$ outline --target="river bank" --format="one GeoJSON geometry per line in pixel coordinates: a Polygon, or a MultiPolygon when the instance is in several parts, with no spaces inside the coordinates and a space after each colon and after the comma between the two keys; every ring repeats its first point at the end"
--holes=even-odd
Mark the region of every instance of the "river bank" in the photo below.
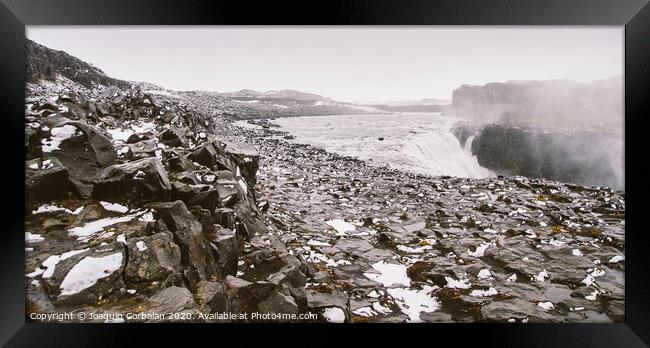
{"type": "Polygon", "coordinates": [[[347,303],[351,321],[601,321],[619,321],[623,319],[624,281],[624,195],[618,192],[524,177],[472,179],[409,174],[381,166],[371,166],[358,159],[336,155],[310,146],[291,143],[288,134],[270,127],[257,129],[239,129],[239,135],[259,150],[262,158],[259,171],[259,199],[269,202],[268,220],[281,231],[279,237],[297,257],[308,265],[308,291],[333,305],[347,303]]]}

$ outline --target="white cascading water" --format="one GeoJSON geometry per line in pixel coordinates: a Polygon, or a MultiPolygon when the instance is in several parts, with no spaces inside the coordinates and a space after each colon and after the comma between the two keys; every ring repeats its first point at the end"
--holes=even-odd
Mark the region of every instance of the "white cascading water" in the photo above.
{"type": "MultiPolygon", "coordinates": [[[[352,156],[377,164],[386,164],[395,168],[430,175],[446,175],[462,177],[480,178],[490,176],[491,172],[479,165],[476,157],[472,155],[470,149],[473,138],[468,139],[466,145],[462,147],[456,137],[449,130],[460,120],[436,113],[403,113],[397,114],[350,115],[320,116],[283,118],[276,118],[273,122],[281,126],[281,130],[288,132],[296,137],[295,142],[312,145],[341,155],[352,156]]],[[[251,127],[245,122],[238,122],[240,126],[251,127]]]]}

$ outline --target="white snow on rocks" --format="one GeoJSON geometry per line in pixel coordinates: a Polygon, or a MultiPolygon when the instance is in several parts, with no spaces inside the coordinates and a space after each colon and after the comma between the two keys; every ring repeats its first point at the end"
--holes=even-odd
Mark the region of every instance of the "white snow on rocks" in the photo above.
{"type": "Polygon", "coordinates": [[[326,221],[326,224],[330,226],[334,229],[336,230],[338,235],[345,235],[345,232],[351,231],[355,231],[356,228],[357,227],[341,219],[333,219],[335,220],[326,221]]]}
{"type": "Polygon", "coordinates": [[[617,263],[625,259],[624,258],[624,257],[620,255],[617,255],[609,259],[608,263],[613,264],[617,263]]]}
{"type": "Polygon", "coordinates": [[[323,317],[325,318],[327,322],[338,323],[343,323],[345,320],[345,315],[344,311],[340,308],[336,307],[329,307],[324,309],[323,313],[323,317]]]}
{"type": "Polygon", "coordinates": [[[28,243],[37,243],[42,241],[45,239],[39,234],[33,234],[30,232],[25,232],[25,242],[28,243]]]}
{"type": "Polygon", "coordinates": [[[371,266],[380,273],[364,273],[364,277],[365,276],[370,279],[383,284],[386,288],[393,285],[399,285],[410,286],[410,280],[406,273],[406,266],[398,264],[388,263],[384,261],[379,261],[371,266]]]}
{"type": "Polygon", "coordinates": [[[55,127],[50,130],[51,136],[50,140],[44,139],[42,141],[42,152],[52,152],[55,150],[60,150],[59,145],[65,140],[72,137],[77,135],[81,135],[81,132],[73,125],[66,125],[59,127],[55,127]]]}
{"type": "Polygon", "coordinates": [[[493,242],[489,242],[491,243],[482,243],[478,246],[477,246],[473,252],[469,248],[467,251],[470,256],[477,257],[483,257],[485,252],[490,245],[494,245],[495,243],[493,242]]]}
{"type": "Polygon", "coordinates": [[[69,229],[68,231],[70,236],[75,236],[79,239],[85,239],[98,232],[102,231],[107,227],[118,223],[125,222],[129,221],[135,218],[138,214],[125,215],[127,216],[105,218],[87,223],[82,226],[69,229]]]}
{"type": "Polygon", "coordinates": [[[328,243],[312,239],[310,239],[307,243],[307,245],[316,246],[332,246],[328,243]]]}
{"type": "Polygon", "coordinates": [[[555,308],[552,302],[548,301],[545,302],[538,302],[538,306],[542,308],[543,310],[547,311],[555,308]]]}
{"type": "Polygon", "coordinates": [[[426,285],[420,290],[413,290],[405,288],[397,288],[387,289],[387,292],[391,295],[402,312],[409,317],[408,322],[421,322],[420,315],[421,312],[434,312],[439,308],[439,304],[435,298],[431,296],[431,292],[436,288],[426,285]]]}
{"type": "Polygon", "coordinates": [[[143,241],[139,241],[135,243],[138,250],[139,251],[144,251],[148,249],[146,245],[143,241]]]}
{"type": "Polygon", "coordinates": [[[80,207],[74,211],[72,211],[66,208],[61,207],[51,204],[45,204],[32,211],[32,214],[49,213],[61,211],[66,212],[66,213],[76,215],[80,213],[83,208],[84,207],[80,207]]]}
{"type": "Polygon", "coordinates": [[[63,296],[75,294],[96,284],[98,280],[109,276],[122,267],[122,261],[123,257],[121,252],[101,257],[85,257],[70,270],[60,285],[61,296],[63,296]]]}
{"type": "Polygon", "coordinates": [[[572,251],[572,255],[577,256],[583,256],[583,255],[579,249],[573,249],[572,251]]]}
{"type": "Polygon", "coordinates": [[[471,285],[468,279],[461,279],[457,280],[447,276],[445,276],[446,282],[447,280],[447,285],[445,285],[449,288],[462,289],[466,289],[470,287],[471,285]]]}
{"type": "Polygon", "coordinates": [[[478,279],[488,279],[492,276],[489,270],[487,269],[483,269],[479,271],[478,276],[477,274],[478,279]]]}
{"type": "Polygon", "coordinates": [[[498,294],[498,292],[495,288],[491,287],[487,290],[473,290],[470,292],[470,296],[477,297],[486,297],[493,296],[498,294]]]}
{"type": "Polygon", "coordinates": [[[100,201],[100,203],[105,210],[122,213],[126,213],[129,209],[125,206],[117,203],[113,203],[102,201],[100,201]]]}
{"type": "Polygon", "coordinates": [[[415,254],[424,253],[424,251],[434,248],[430,245],[426,245],[417,247],[414,248],[403,245],[398,245],[397,248],[399,250],[407,253],[411,253],[415,254]]]}
{"type": "Polygon", "coordinates": [[[31,278],[41,274],[43,279],[49,278],[53,275],[56,265],[61,261],[80,253],[87,251],[89,249],[82,249],[80,250],[74,250],[64,253],[60,255],[51,255],[42,263],[41,267],[37,269],[33,272],[26,275],[31,278]]]}
{"type": "Polygon", "coordinates": [[[548,278],[549,277],[547,272],[544,268],[538,275],[534,277],[534,280],[538,282],[544,282],[546,278],[548,278]]]}

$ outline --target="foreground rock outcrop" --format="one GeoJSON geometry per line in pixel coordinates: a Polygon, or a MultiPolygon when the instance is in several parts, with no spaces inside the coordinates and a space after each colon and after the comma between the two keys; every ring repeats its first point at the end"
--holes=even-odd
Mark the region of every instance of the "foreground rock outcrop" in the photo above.
{"type": "MultiPolygon", "coordinates": [[[[171,102],[155,98],[137,89],[122,90],[116,87],[87,89],[59,76],[60,88],[54,88],[46,82],[28,85],[26,116],[26,218],[27,270],[26,281],[28,313],[57,312],[90,312],[89,321],[220,321],[209,316],[226,312],[250,315],[255,312],[299,315],[308,311],[302,263],[288,252],[283,243],[273,237],[274,228],[266,224],[255,193],[260,156],[250,145],[216,136],[218,127],[213,118],[171,102]],[[160,316],[174,313],[175,319],[160,316]]],[[[288,322],[298,318],[284,317],[288,322]]]]}

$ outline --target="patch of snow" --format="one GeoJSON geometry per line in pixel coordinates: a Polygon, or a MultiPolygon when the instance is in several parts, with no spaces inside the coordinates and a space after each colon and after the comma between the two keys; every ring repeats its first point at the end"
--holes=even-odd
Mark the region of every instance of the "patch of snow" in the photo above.
{"type": "Polygon", "coordinates": [[[422,253],[425,251],[434,248],[430,245],[426,245],[414,248],[402,245],[398,245],[397,248],[399,250],[408,253],[422,253]]]}
{"type": "Polygon", "coordinates": [[[328,243],[312,239],[310,239],[307,243],[307,245],[318,246],[332,246],[328,243]]]}
{"type": "Polygon", "coordinates": [[[608,263],[613,264],[617,263],[625,259],[623,258],[625,257],[618,255],[615,256],[609,259],[608,263]]]}
{"type": "Polygon", "coordinates": [[[395,284],[400,285],[410,286],[410,282],[411,282],[406,273],[406,266],[399,264],[388,263],[384,261],[380,261],[372,265],[373,269],[374,269],[380,273],[364,273],[364,277],[365,276],[370,279],[383,284],[386,288],[395,284]]]}
{"type": "Polygon", "coordinates": [[[96,284],[98,280],[109,276],[122,267],[123,254],[120,252],[102,257],[85,257],[70,270],[63,280],[60,286],[61,296],[63,296],[75,294],[96,284]]]}
{"type": "Polygon", "coordinates": [[[439,304],[435,298],[431,296],[431,292],[436,288],[426,285],[420,290],[414,290],[406,288],[397,288],[387,289],[387,291],[394,300],[402,312],[408,316],[408,322],[421,322],[420,313],[425,312],[434,312],[439,308],[439,304]]]}
{"type": "Polygon", "coordinates": [[[375,315],[376,313],[369,307],[362,307],[353,311],[353,313],[359,316],[365,317],[369,317],[375,315]]]}
{"type": "Polygon", "coordinates": [[[37,243],[43,241],[44,239],[41,234],[33,234],[30,232],[25,232],[25,242],[28,243],[37,243]]]}
{"type": "Polygon", "coordinates": [[[78,237],[78,239],[84,239],[98,232],[103,231],[104,228],[115,224],[129,221],[135,218],[137,215],[127,215],[120,217],[111,217],[89,222],[79,227],[72,228],[68,230],[69,235],[78,237]]]}
{"type": "Polygon", "coordinates": [[[546,280],[544,279],[549,277],[547,272],[544,268],[538,275],[534,277],[534,280],[538,282],[543,282],[546,280]]]}
{"type": "Polygon", "coordinates": [[[583,256],[583,255],[579,249],[573,249],[572,251],[572,255],[577,256],[583,256]]]}
{"type": "Polygon", "coordinates": [[[478,276],[477,274],[478,279],[487,279],[491,277],[492,276],[489,270],[487,269],[483,269],[479,271],[478,276]]]}
{"type": "Polygon", "coordinates": [[[471,285],[468,279],[461,279],[457,280],[447,276],[445,276],[446,282],[447,280],[447,285],[445,285],[449,288],[462,289],[466,289],[470,287],[471,285]]]}
{"type": "Polygon", "coordinates": [[[130,136],[134,134],[135,133],[131,130],[126,130],[119,128],[115,128],[117,129],[106,129],[106,132],[109,133],[114,140],[120,140],[126,142],[130,136]]]}
{"type": "Polygon", "coordinates": [[[542,308],[543,310],[547,311],[555,308],[552,302],[548,301],[546,302],[538,302],[538,306],[542,308]]]}
{"type": "Polygon", "coordinates": [[[51,136],[50,140],[42,139],[42,152],[52,152],[55,150],[60,150],[59,145],[65,140],[74,136],[81,135],[81,131],[78,130],[76,126],[72,125],[64,125],[64,126],[52,128],[50,132],[51,136]]]}
{"type": "Polygon", "coordinates": [[[345,235],[345,232],[351,231],[355,231],[356,228],[357,227],[341,219],[332,219],[334,220],[326,221],[326,224],[330,226],[334,229],[336,230],[338,235],[345,235]]]}
{"type": "Polygon", "coordinates": [[[467,251],[470,256],[477,257],[483,257],[485,252],[489,246],[495,244],[492,242],[490,243],[482,243],[478,246],[476,248],[473,252],[469,248],[467,251]]]}
{"type": "Polygon", "coordinates": [[[148,249],[146,245],[143,241],[139,241],[135,243],[138,250],[139,251],[144,251],[148,249]]]}
{"type": "Polygon", "coordinates": [[[325,318],[327,322],[338,323],[343,323],[345,320],[345,314],[344,312],[341,308],[337,307],[329,307],[324,309],[323,313],[323,317],[325,318]]]}
{"type": "Polygon", "coordinates": [[[470,292],[470,296],[477,297],[486,297],[493,296],[498,294],[498,292],[495,288],[491,287],[487,290],[473,290],[470,292]]]}
{"type": "Polygon", "coordinates": [[[126,213],[129,209],[125,206],[117,203],[113,203],[102,201],[100,201],[100,203],[105,210],[122,213],[126,213]]]}

